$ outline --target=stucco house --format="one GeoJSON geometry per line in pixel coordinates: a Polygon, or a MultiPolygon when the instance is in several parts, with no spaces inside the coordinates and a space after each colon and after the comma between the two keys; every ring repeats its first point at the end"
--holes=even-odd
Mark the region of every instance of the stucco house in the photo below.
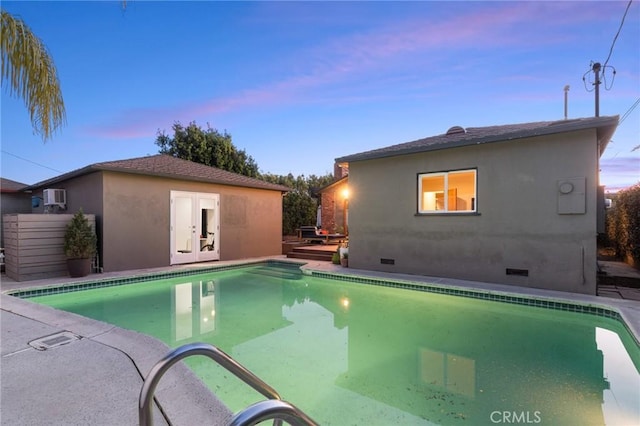
{"type": "Polygon", "coordinates": [[[349,164],[349,203],[350,267],[372,270],[464,279],[590,294],[596,294],[597,254],[597,228],[600,214],[604,214],[603,192],[599,184],[599,160],[618,125],[618,116],[465,128],[456,125],[440,135],[338,158],[336,162],[349,164]]]}
{"type": "Polygon", "coordinates": [[[281,254],[282,224],[282,198],[289,188],[166,155],[154,155],[145,157],[97,163],[27,187],[33,197],[42,201],[31,213],[75,213],[81,208],[86,214],[95,214],[99,248],[99,262],[104,272],[167,266],[175,264],[215,260],[229,260],[281,254]]]}

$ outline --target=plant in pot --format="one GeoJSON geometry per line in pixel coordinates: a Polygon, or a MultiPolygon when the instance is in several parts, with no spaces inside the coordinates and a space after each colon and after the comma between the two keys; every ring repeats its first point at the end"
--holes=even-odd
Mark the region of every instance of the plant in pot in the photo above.
{"type": "Polygon", "coordinates": [[[92,226],[91,226],[88,221],[81,208],[73,217],[71,221],[67,224],[64,236],[64,251],[67,258],[67,266],[71,277],[80,277],[88,275],[91,271],[91,262],[96,253],[97,247],[97,238],[92,226]]]}
{"type": "Polygon", "coordinates": [[[340,260],[341,266],[346,267],[348,267],[348,256],[349,256],[348,252],[343,252],[342,256],[340,260]]]}

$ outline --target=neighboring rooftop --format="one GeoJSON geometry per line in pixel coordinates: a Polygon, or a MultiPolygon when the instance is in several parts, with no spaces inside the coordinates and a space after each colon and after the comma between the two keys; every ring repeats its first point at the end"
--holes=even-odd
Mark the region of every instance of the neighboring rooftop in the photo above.
{"type": "Polygon", "coordinates": [[[48,186],[72,178],[100,171],[107,171],[164,177],[193,181],[271,190],[285,192],[290,191],[288,187],[267,182],[202,164],[173,157],[169,155],[158,154],[150,156],[130,159],[96,163],[32,185],[26,188],[33,189],[48,186]]]}
{"type": "Polygon", "coordinates": [[[336,163],[342,163],[383,158],[429,151],[495,142],[501,142],[539,136],[570,132],[595,128],[600,146],[600,156],[603,153],[618,124],[619,116],[608,116],[606,117],[596,117],[514,124],[483,127],[469,127],[453,126],[445,133],[439,135],[337,158],[336,163]]]}
{"type": "Polygon", "coordinates": [[[26,184],[8,179],[4,178],[0,178],[0,192],[5,193],[11,193],[18,192],[23,189],[27,187],[27,184],[26,184]]]}

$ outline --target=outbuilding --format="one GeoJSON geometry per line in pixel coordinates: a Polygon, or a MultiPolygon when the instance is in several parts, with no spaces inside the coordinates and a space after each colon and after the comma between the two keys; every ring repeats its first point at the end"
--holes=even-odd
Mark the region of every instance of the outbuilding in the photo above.
{"type": "Polygon", "coordinates": [[[99,267],[106,272],[158,267],[184,263],[251,258],[281,254],[282,228],[282,198],[289,188],[167,155],[154,155],[145,157],[97,163],[27,187],[35,199],[32,213],[74,213],[81,209],[85,213],[95,215],[99,249],[99,267]]]}

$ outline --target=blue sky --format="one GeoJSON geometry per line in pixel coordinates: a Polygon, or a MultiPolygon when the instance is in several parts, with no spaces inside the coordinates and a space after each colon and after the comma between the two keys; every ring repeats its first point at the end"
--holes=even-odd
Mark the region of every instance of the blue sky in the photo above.
{"type": "MultiPolygon", "coordinates": [[[[467,127],[562,119],[564,115],[564,85],[569,85],[568,118],[593,116],[595,110],[591,83],[590,62],[605,63],[628,1],[354,2],[167,2],[128,1],[124,11],[121,2],[2,2],[2,8],[21,17],[47,46],[57,66],[67,111],[67,125],[46,143],[34,135],[24,103],[2,91],[2,177],[30,184],[97,162],[157,154],[156,135],[159,129],[170,134],[172,123],[208,125],[231,134],[235,145],[253,157],[262,172],[301,175],[332,173],[334,158],[443,133],[454,124],[467,127]]],[[[633,1],[608,62],[617,72],[607,69],[600,93],[600,115],[625,115],[640,97],[640,3],[633,1]]],[[[631,151],[640,141],[640,105],[623,120],[601,160],[601,183],[611,190],[631,186],[640,180],[640,150],[631,151]]]]}

